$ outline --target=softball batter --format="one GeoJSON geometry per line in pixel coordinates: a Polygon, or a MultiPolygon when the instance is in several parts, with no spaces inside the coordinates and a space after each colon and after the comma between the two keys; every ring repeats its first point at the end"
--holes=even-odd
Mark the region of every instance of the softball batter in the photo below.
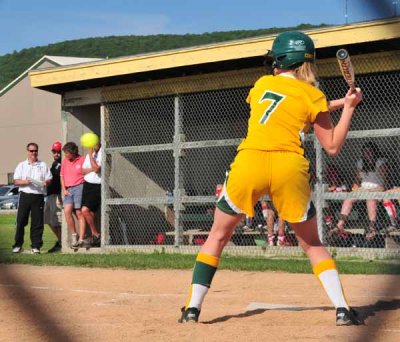
{"type": "Polygon", "coordinates": [[[263,76],[256,82],[247,99],[251,109],[247,137],[238,148],[238,153],[232,164],[221,194],[217,202],[213,226],[209,235],[196,259],[188,301],[182,309],[181,322],[197,322],[203,301],[219,264],[221,254],[224,247],[230,239],[235,228],[244,215],[254,216],[254,205],[261,196],[268,195],[271,199],[281,218],[289,223],[296,234],[298,241],[310,260],[314,273],[319,280],[336,309],[336,325],[356,325],[361,323],[355,311],[349,307],[344,295],[335,262],[320,241],[317,232],[316,212],[311,199],[311,190],[309,184],[309,161],[304,157],[303,138],[312,125],[316,136],[328,155],[337,155],[345,141],[356,105],[362,100],[362,94],[359,88],[353,93],[350,89],[344,98],[332,101],[328,103],[324,94],[316,87],[315,50],[312,38],[301,32],[293,31],[280,34],[273,42],[272,49],[267,55],[271,60],[274,75],[263,76]],[[335,127],[331,121],[329,111],[343,108],[341,118],[335,127]]]}

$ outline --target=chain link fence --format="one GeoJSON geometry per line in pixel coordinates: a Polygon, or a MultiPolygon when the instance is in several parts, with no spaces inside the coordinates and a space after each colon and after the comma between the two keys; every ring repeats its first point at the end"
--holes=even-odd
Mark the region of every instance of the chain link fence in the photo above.
{"type": "MultiPolygon", "coordinates": [[[[249,109],[245,100],[252,85],[265,71],[260,68],[148,82],[103,89],[102,134],[104,151],[102,205],[103,248],[115,250],[128,248],[151,249],[161,246],[166,249],[195,252],[206,239],[212,224],[216,196],[235,155],[237,147],[246,134],[249,109]]],[[[355,69],[362,71],[357,76],[357,82],[364,92],[364,100],[357,110],[347,141],[340,155],[334,158],[328,157],[311,133],[306,140],[306,155],[311,163],[311,180],[318,221],[320,237],[336,254],[369,258],[399,255],[400,233],[397,217],[400,212],[400,175],[400,94],[400,55],[396,53],[379,54],[379,66],[375,55],[364,55],[354,59],[355,69]]],[[[225,251],[234,254],[259,255],[303,255],[288,224],[280,222],[270,203],[260,199],[254,218],[245,218],[238,226],[225,251]]],[[[320,61],[321,87],[329,99],[343,97],[347,90],[335,60],[320,61]]],[[[332,119],[336,124],[341,112],[332,112],[332,119]]]]}

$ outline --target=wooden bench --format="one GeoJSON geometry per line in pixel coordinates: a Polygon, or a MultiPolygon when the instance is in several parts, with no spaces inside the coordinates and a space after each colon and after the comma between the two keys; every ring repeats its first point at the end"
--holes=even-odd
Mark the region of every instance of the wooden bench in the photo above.
{"type": "MultiPolygon", "coordinates": [[[[209,204],[193,204],[189,205],[186,205],[184,210],[180,212],[180,219],[184,226],[188,227],[190,231],[191,226],[204,223],[202,226],[207,226],[211,227],[214,217],[214,211],[209,209],[213,206],[209,204]],[[199,208],[202,212],[192,212],[199,208]]],[[[164,212],[166,220],[170,225],[174,226],[175,222],[175,214],[173,208],[170,206],[165,206],[164,212]]]]}
{"type": "MultiPolygon", "coordinates": [[[[193,245],[194,239],[195,236],[206,237],[208,236],[210,232],[208,231],[201,230],[197,229],[193,229],[191,230],[187,230],[182,232],[183,244],[193,245]]],[[[241,236],[253,236],[254,238],[259,237],[263,237],[266,243],[267,241],[267,232],[254,230],[247,230],[243,231],[240,226],[235,231],[233,235],[231,240],[241,236]]],[[[165,233],[166,236],[175,236],[175,231],[170,231],[165,233]]],[[[290,231],[292,232],[286,233],[287,234],[294,234],[294,232],[290,231]]],[[[257,241],[254,242],[257,244],[257,241]]]]}
{"type": "MultiPolygon", "coordinates": [[[[189,245],[193,245],[195,236],[203,237],[207,237],[210,231],[206,231],[198,229],[191,229],[182,232],[183,243],[189,245]]],[[[267,240],[266,236],[267,232],[263,232],[255,230],[247,230],[243,231],[240,227],[238,227],[231,238],[243,236],[263,237],[267,240]]],[[[400,237],[400,231],[396,231],[385,234],[386,233],[378,233],[384,237],[385,241],[385,248],[399,248],[399,244],[394,241],[393,237],[400,237]]],[[[354,235],[363,235],[366,229],[360,228],[346,229],[346,231],[354,235]]],[[[175,236],[175,231],[170,231],[165,233],[166,236],[175,236]]],[[[295,234],[291,231],[285,234],[295,234]]],[[[258,245],[257,241],[254,242],[258,245]]]]}

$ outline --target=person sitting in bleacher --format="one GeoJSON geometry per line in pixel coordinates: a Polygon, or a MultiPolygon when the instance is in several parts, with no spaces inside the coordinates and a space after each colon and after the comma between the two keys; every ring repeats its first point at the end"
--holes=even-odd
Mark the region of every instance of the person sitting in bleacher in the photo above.
{"type": "MultiPolygon", "coordinates": [[[[387,163],[385,159],[381,157],[381,154],[377,145],[371,141],[364,144],[362,150],[362,155],[361,159],[357,161],[356,168],[356,174],[354,183],[352,189],[352,191],[376,192],[385,191],[387,184],[387,163]]],[[[377,234],[376,226],[377,210],[377,206],[378,200],[374,199],[366,199],[369,222],[369,226],[366,232],[365,238],[368,240],[372,240],[377,234]]],[[[347,199],[343,202],[339,221],[334,229],[334,230],[339,233],[344,231],[347,218],[351,211],[354,203],[358,200],[354,199],[347,199]]]]}
{"type": "MultiPolygon", "coordinates": [[[[400,226],[399,219],[397,215],[396,208],[394,202],[391,200],[385,200],[384,199],[383,204],[388,215],[390,220],[390,225],[387,229],[387,232],[400,231],[400,226]]],[[[385,191],[389,193],[400,192],[400,188],[399,186],[395,186],[388,190],[385,191]]],[[[398,202],[400,206],[400,198],[398,202]]]]}

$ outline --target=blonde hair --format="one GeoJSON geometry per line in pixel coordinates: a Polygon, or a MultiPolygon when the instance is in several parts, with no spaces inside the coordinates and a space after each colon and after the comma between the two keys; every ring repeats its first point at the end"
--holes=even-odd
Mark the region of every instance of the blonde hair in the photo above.
{"type": "Polygon", "coordinates": [[[296,78],[303,81],[315,86],[317,83],[317,69],[315,64],[308,62],[304,62],[302,65],[294,69],[293,71],[296,78]]]}

